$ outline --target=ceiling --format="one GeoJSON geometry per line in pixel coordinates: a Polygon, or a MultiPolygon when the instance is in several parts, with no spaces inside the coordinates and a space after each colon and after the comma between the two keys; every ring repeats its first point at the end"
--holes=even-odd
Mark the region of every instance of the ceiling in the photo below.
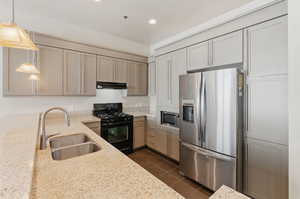
{"type": "MultiPolygon", "coordinates": [[[[109,33],[123,38],[148,45],[153,44],[175,34],[202,23],[212,18],[222,14],[230,10],[241,6],[253,0],[150,0],[102,0],[102,2],[96,2],[92,0],[15,0],[16,8],[16,13],[21,12],[34,17],[39,17],[43,16],[64,22],[76,25],[96,31],[109,33]],[[157,19],[157,25],[150,25],[147,23],[150,18],[157,19]],[[122,17],[128,16],[127,21],[122,17]]],[[[2,1],[0,4],[8,8],[10,4],[9,0],[2,1]]]]}

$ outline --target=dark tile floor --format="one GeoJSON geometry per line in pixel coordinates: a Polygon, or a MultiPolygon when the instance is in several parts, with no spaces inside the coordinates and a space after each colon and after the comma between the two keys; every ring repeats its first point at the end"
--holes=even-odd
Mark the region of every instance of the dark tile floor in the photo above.
{"type": "Polygon", "coordinates": [[[211,192],[190,180],[180,175],[178,165],[172,161],[148,149],[143,149],[129,155],[130,158],[140,165],[169,186],[175,190],[183,196],[188,199],[207,199],[211,196],[211,192]]]}

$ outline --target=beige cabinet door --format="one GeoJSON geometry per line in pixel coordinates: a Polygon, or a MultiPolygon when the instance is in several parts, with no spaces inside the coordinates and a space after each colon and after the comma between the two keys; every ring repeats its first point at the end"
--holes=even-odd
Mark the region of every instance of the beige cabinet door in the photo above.
{"type": "Polygon", "coordinates": [[[217,38],[212,40],[212,65],[217,66],[230,64],[239,63],[243,62],[243,31],[236,31],[238,32],[231,33],[217,38]]]}
{"type": "Polygon", "coordinates": [[[16,72],[16,70],[21,64],[28,63],[32,63],[31,58],[33,55],[32,51],[28,51],[19,49],[11,48],[3,48],[3,95],[6,96],[27,96],[34,95],[33,87],[33,83],[32,81],[28,79],[29,75],[24,73],[16,72]]]}
{"type": "Polygon", "coordinates": [[[210,48],[210,42],[206,41],[208,42],[203,42],[201,43],[187,48],[187,62],[188,60],[187,70],[190,71],[197,70],[209,67],[210,65],[210,57],[209,59],[210,53],[209,54],[210,48]]]}
{"type": "Polygon", "coordinates": [[[81,83],[82,79],[81,76],[82,72],[83,72],[81,68],[81,53],[73,51],[65,51],[64,54],[64,95],[81,95],[81,83]]]}
{"type": "Polygon", "coordinates": [[[40,74],[40,79],[38,82],[38,95],[53,96],[59,96],[63,95],[64,88],[63,87],[63,81],[64,59],[64,53],[62,49],[45,46],[39,46],[39,49],[37,58],[38,60],[37,65],[41,73],[40,74]]]}
{"type": "Polygon", "coordinates": [[[115,77],[114,81],[116,82],[123,83],[127,83],[127,65],[125,61],[116,59],[115,62],[115,77]]]}
{"type": "Polygon", "coordinates": [[[97,81],[112,82],[114,82],[115,76],[114,72],[115,70],[115,60],[112,58],[102,56],[98,56],[97,65],[97,81]]]}
{"type": "Polygon", "coordinates": [[[134,149],[140,148],[145,146],[145,122],[144,117],[142,120],[134,121],[134,130],[133,135],[134,133],[134,137],[133,141],[134,141],[133,145],[134,149]]]}
{"type": "Polygon", "coordinates": [[[96,73],[97,63],[97,59],[96,55],[87,54],[83,54],[81,55],[82,61],[81,60],[82,66],[82,89],[81,94],[85,96],[96,96],[96,73]]]}
{"type": "Polygon", "coordinates": [[[147,96],[148,92],[148,65],[144,63],[138,63],[136,67],[137,72],[136,73],[136,84],[137,90],[136,95],[141,96],[147,96]]]}
{"type": "Polygon", "coordinates": [[[127,73],[128,87],[128,91],[127,95],[130,96],[134,96],[138,93],[137,82],[138,82],[137,78],[138,74],[137,67],[137,63],[133,62],[128,62],[126,63],[127,67],[127,73]]]}
{"type": "Polygon", "coordinates": [[[172,133],[168,133],[167,138],[167,156],[174,160],[179,161],[179,135],[173,134],[172,133]]]}

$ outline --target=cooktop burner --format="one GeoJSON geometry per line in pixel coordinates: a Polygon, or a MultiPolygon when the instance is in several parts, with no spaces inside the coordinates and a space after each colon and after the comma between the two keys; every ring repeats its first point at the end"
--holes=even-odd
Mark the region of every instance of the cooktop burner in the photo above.
{"type": "Polygon", "coordinates": [[[94,108],[93,112],[94,116],[101,118],[101,121],[104,122],[108,121],[111,122],[125,121],[133,119],[133,116],[126,114],[122,112],[122,104],[120,103],[112,103],[110,104],[94,104],[94,108]]]}

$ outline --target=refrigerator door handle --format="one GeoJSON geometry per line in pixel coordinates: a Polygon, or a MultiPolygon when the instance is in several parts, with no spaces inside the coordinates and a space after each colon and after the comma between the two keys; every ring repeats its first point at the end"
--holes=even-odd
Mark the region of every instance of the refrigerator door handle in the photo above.
{"type": "Polygon", "coordinates": [[[202,77],[201,89],[200,94],[201,98],[200,103],[200,126],[202,139],[203,145],[206,141],[206,124],[207,110],[206,112],[207,106],[206,85],[206,81],[204,77],[202,77]]]}
{"type": "Polygon", "coordinates": [[[195,152],[204,156],[209,157],[210,155],[204,151],[201,150],[196,147],[186,143],[182,143],[182,145],[183,145],[189,149],[195,152]]]}

